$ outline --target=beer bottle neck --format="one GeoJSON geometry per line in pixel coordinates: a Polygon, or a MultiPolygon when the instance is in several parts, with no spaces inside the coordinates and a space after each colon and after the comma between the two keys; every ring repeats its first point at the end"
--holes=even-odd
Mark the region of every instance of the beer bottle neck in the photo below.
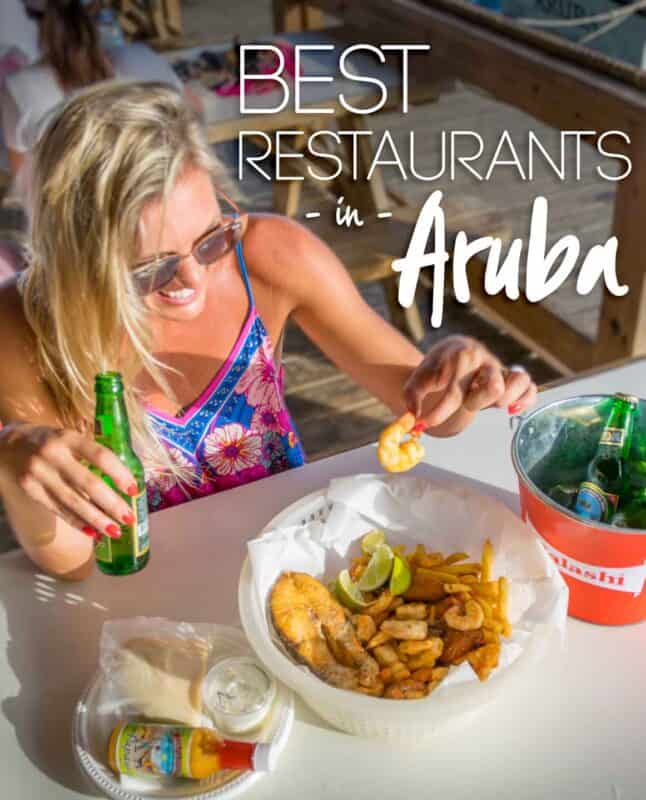
{"type": "Polygon", "coordinates": [[[97,442],[117,453],[125,453],[132,450],[128,417],[123,393],[97,393],[96,400],[95,429],[95,438],[97,442]]]}
{"type": "Polygon", "coordinates": [[[628,455],[631,447],[634,412],[631,404],[623,400],[616,400],[606,424],[599,448],[599,452],[605,455],[618,455],[625,459],[628,455]]]}

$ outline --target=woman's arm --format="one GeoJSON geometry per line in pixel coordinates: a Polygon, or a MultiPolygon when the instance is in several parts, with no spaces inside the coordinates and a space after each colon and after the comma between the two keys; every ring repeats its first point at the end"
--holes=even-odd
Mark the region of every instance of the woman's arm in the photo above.
{"type": "Polygon", "coordinates": [[[35,344],[20,309],[14,280],[13,285],[5,285],[0,291],[0,382],[0,492],[9,520],[21,546],[33,561],[43,570],[62,578],[81,579],[92,569],[94,538],[97,532],[110,534],[109,526],[116,527],[131,508],[81,461],[92,463],[110,475],[125,494],[134,482],[133,477],[115,455],[75,431],[63,429],[49,392],[38,378],[33,353],[35,344]]]}
{"type": "Polygon", "coordinates": [[[376,313],[362,298],[346,269],[329,247],[301,225],[285,218],[265,216],[252,218],[248,238],[254,264],[260,262],[289,298],[289,313],[303,330],[335,364],[398,414],[408,409],[425,422],[435,435],[452,435],[466,426],[479,409],[495,404],[503,406],[518,402],[532,402],[531,381],[526,373],[507,373],[497,358],[477,341],[467,337],[448,337],[430,350],[426,357],[406,338],[376,313]]]}

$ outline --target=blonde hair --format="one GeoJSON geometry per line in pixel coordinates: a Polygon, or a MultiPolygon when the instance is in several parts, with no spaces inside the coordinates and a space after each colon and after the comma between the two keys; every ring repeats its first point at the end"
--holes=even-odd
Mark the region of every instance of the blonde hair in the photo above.
{"type": "Polygon", "coordinates": [[[155,433],[135,388],[135,381],[143,369],[172,398],[164,373],[164,366],[151,353],[152,342],[147,309],[132,284],[130,269],[137,260],[139,227],[143,206],[153,200],[166,197],[184,168],[189,165],[205,169],[215,177],[219,165],[210,152],[202,127],[177,91],[164,84],[109,81],[75,94],[49,123],[34,151],[31,242],[31,261],[21,283],[25,315],[36,336],[40,373],[51,391],[64,425],[84,431],[94,416],[94,378],[97,373],[113,369],[122,371],[134,444],[148,468],[171,469],[176,476],[181,477],[155,433]]]}

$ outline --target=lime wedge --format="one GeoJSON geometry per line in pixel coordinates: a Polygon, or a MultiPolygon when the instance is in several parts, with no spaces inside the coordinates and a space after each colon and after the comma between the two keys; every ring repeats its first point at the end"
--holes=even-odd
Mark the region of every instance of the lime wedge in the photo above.
{"type": "Polygon", "coordinates": [[[385,544],[386,537],[384,531],[379,529],[374,529],[364,536],[361,542],[361,548],[362,552],[368,555],[372,555],[379,545],[385,544]]]}
{"type": "Polygon", "coordinates": [[[336,581],[334,594],[341,603],[351,610],[355,611],[359,611],[365,608],[369,603],[365,601],[362,594],[357,585],[353,582],[347,569],[345,569],[339,575],[336,581]]]}
{"type": "Polygon", "coordinates": [[[370,592],[376,590],[387,582],[392,570],[393,560],[393,551],[387,544],[380,544],[375,550],[365,570],[358,581],[358,588],[362,591],[370,592]]]}
{"type": "Polygon", "coordinates": [[[398,555],[394,555],[392,571],[390,578],[389,588],[392,595],[399,595],[405,593],[411,585],[412,577],[410,568],[406,560],[398,555]]]}

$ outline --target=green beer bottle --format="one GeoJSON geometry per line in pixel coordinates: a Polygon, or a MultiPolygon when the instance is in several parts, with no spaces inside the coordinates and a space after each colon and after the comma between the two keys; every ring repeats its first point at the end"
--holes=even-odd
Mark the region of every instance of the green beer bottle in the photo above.
{"type": "Polygon", "coordinates": [[[631,447],[634,418],[638,400],[632,396],[621,394],[615,394],[609,417],[602,434],[596,453],[587,470],[587,480],[581,484],[573,510],[580,516],[587,519],[609,522],[616,511],[620,497],[626,485],[626,463],[631,447]]]}
{"type": "Polygon", "coordinates": [[[627,469],[627,488],[624,496],[620,499],[619,508],[612,520],[612,525],[637,529],[646,529],[646,437],[644,433],[644,421],[640,413],[635,421],[631,454],[627,469]]]}
{"type": "Polygon", "coordinates": [[[98,567],[105,573],[112,575],[127,575],[142,570],[148,561],[150,552],[147,498],[143,466],[132,448],[128,418],[121,375],[116,372],[106,372],[95,376],[96,409],[95,416],[95,438],[98,443],[113,451],[128,468],[136,481],[139,492],[134,498],[120,492],[109,477],[99,472],[103,480],[131,506],[135,521],[130,525],[121,525],[121,537],[116,540],[104,535],[95,548],[95,556],[98,567]]]}

